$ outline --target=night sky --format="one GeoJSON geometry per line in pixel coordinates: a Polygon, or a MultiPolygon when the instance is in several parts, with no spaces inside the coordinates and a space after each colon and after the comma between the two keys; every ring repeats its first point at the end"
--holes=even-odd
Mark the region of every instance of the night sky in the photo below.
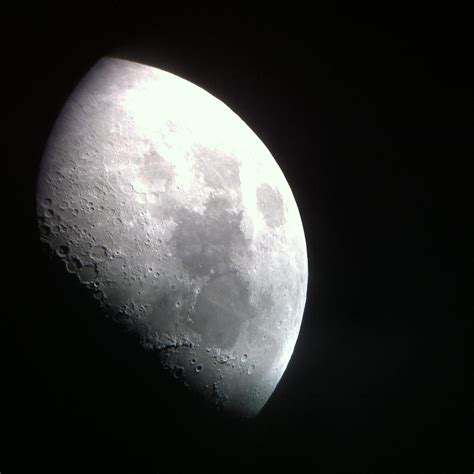
{"type": "Polygon", "coordinates": [[[152,473],[171,468],[183,473],[185,464],[224,472],[229,464],[220,456],[233,456],[242,463],[268,465],[272,457],[291,456],[324,472],[376,473],[415,472],[472,473],[472,403],[468,394],[468,332],[472,327],[472,303],[463,301],[473,263],[467,206],[469,187],[468,158],[472,158],[472,29],[464,20],[466,13],[415,16],[412,12],[375,12],[374,17],[342,15],[328,17],[320,12],[229,9],[213,16],[193,9],[172,13],[154,8],[55,13],[46,11],[5,15],[2,36],[2,92],[3,146],[7,153],[7,167],[2,176],[6,193],[2,234],[7,238],[3,258],[7,288],[4,294],[2,379],[2,431],[5,439],[0,455],[0,472],[17,472],[24,463],[52,468],[82,461],[93,467],[96,458],[150,464],[152,473]],[[223,101],[240,116],[269,148],[292,188],[305,229],[309,264],[307,303],[295,351],[282,380],[255,421],[231,420],[214,416],[153,375],[153,368],[130,339],[108,324],[86,315],[80,293],[70,295],[41,251],[35,221],[35,181],[43,149],[56,116],[81,77],[105,54],[154,65],[191,81],[223,101]]]}

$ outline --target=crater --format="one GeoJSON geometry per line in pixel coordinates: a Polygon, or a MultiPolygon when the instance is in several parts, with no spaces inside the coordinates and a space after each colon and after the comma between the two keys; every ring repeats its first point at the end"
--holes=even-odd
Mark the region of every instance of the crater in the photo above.
{"type": "Polygon", "coordinates": [[[66,245],[61,245],[57,248],[56,252],[58,256],[62,258],[66,257],[69,253],[69,247],[66,245]]]}
{"type": "Polygon", "coordinates": [[[98,261],[105,260],[108,256],[108,252],[106,247],[101,245],[97,245],[92,248],[90,252],[90,256],[93,260],[98,261]]]}
{"type": "Polygon", "coordinates": [[[97,271],[95,265],[86,265],[79,269],[78,273],[80,280],[84,283],[88,283],[92,282],[96,279],[97,275],[97,271]]]}

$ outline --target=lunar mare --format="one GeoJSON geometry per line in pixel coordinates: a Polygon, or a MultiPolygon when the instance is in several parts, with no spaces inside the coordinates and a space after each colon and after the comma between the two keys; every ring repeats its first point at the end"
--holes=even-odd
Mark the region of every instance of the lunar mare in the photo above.
{"type": "Polygon", "coordinates": [[[48,245],[55,258],[64,262],[64,271],[77,275],[79,282],[88,288],[104,312],[139,335],[143,348],[157,354],[165,370],[218,407],[245,416],[256,416],[271,395],[288,364],[299,332],[305,304],[308,272],[305,238],[298,209],[286,179],[267,148],[237,115],[211,94],[183,79],[155,68],[115,58],[104,58],[83,78],[64,107],[52,131],[45,150],[38,179],[37,210],[41,240],[48,245]]]}

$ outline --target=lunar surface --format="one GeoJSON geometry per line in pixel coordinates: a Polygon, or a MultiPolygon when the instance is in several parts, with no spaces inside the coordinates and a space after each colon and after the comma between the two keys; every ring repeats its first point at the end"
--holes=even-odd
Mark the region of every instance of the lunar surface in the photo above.
{"type": "Polygon", "coordinates": [[[267,148],[242,120],[219,100],[190,82],[162,70],[120,59],[102,58],[81,81],[63,109],[49,137],[38,178],[37,209],[40,237],[54,258],[63,262],[64,271],[76,275],[78,284],[86,287],[106,315],[136,334],[144,350],[155,353],[164,371],[218,409],[247,417],[256,416],[275,389],[290,360],[300,328],[306,297],[308,270],[305,237],[298,209],[287,181],[267,148]]]}

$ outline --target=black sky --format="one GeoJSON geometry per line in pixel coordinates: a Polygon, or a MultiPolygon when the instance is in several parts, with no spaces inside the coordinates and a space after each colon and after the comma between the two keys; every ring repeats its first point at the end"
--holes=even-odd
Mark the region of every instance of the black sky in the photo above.
{"type": "Polygon", "coordinates": [[[472,254],[467,204],[471,183],[467,165],[472,156],[472,33],[462,11],[429,16],[408,12],[375,12],[372,17],[261,9],[210,14],[191,9],[171,14],[157,6],[152,9],[117,9],[81,13],[34,12],[5,16],[2,36],[4,145],[7,155],[4,233],[5,273],[10,283],[4,296],[4,385],[4,452],[0,457],[1,472],[16,472],[25,461],[50,467],[78,459],[92,463],[93,458],[149,460],[158,473],[157,460],[177,467],[186,462],[220,468],[219,455],[232,455],[247,463],[265,463],[275,456],[296,456],[324,472],[472,472],[472,404],[468,395],[468,332],[472,327],[472,305],[461,298],[468,288],[472,254]],[[143,62],[173,72],[203,87],[237,112],[266,144],[284,172],[298,203],[307,239],[309,266],[308,298],[300,335],[284,378],[258,418],[253,423],[216,419],[194,407],[187,411],[163,395],[134,348],[106,325],[75,320],[73,302],[63,300],[60,286],[55,286],[39,247],[35,224],[35,180],[42,151],[56,115],[81,77],[103,55],[114,55],[143,62]]]}

